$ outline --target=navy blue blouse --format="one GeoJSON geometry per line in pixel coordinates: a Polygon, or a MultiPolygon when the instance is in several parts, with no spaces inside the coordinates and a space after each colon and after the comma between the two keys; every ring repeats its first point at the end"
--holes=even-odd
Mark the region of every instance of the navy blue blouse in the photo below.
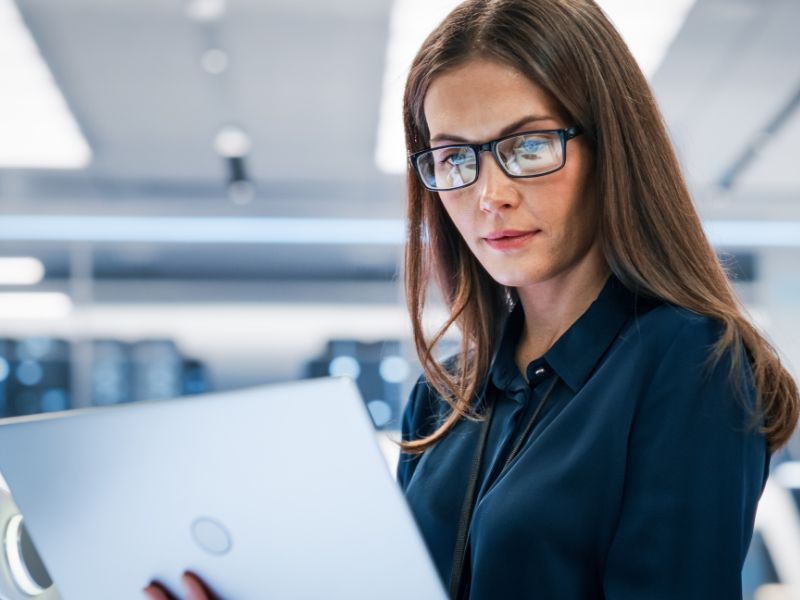
{"type": "MultiPolygon", "coordinates": [[[[720,337],[720,327],[715,321],[669,304],[637,298],[612,274],[595,301],[543,356],[529,363],[525,381],[513,359],[525,316],[519,304],[509,316],[487,381],[485,398],[497,402],[487,441],[470,531],[471,555],[467,558],[470,599],[524,598],[578,600],[741,599],[741,571],[752,534],[756,507],[768,475],[770,458],[763,435],[746,427],[755,396],[749,366],[739,375],[745,394],[736,395],[729,376],[730,354],[711,369],[704,369],[711,345],[720,337]],[[518,435],[517,426],[556,378],[555,386],[518,456],[498,479],[492,467],[501,463],[518,435]]],[[[401,455],[396,474],[445,586],[449,583],[458,519],[481,424],[462,419],[448,435],[420,456],[401,455]]],[[[433,431],[449,408],[420,377],[403,414],[402,439],[415,439],[433,431]]]]}

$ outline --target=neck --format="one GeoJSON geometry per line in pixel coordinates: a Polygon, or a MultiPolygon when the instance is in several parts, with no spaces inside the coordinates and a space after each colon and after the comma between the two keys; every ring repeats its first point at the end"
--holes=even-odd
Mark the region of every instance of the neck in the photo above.
{"type": "Polygon", "coordinates": [[[517,364],[523,374],[528,363],[532,360],[543,355],[572,324],[584,313],[599,294],[608,278],[610,271],[603,258],[598,246],[595,244],[582,260],[569,270],[550,279],[528,286],[517,288],[518,293],[525,317],[525,324],[516,352],[517,364]]]}

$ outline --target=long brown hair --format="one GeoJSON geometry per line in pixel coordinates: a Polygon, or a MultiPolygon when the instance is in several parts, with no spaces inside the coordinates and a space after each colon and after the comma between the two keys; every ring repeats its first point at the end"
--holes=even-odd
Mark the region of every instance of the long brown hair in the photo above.
{"type": "MultiPolygon", "coordinates": [[[[709,357],[716,362],[728,349],[732,351],[731,377],[741,372],[744,348],[751,367],[758,399],[750,426],[759,425],[771,452],[786,444],[795,429],[800,409],[797,384],[781,364],[774,349],[748,320],[716,255],[705,237],[648,83],[619,34],[592,0],[468,0],[457,7],[427,38],[412,63],[404,94],[404,117],[407,151],[413,152],[427,147],[429,135],[422,106],[432,79],[479,56],[513,67],[548,92],[569,122],[581,126],[594,159],[594,177],[600,209],[599,234],[606,262],[623,284],[640,295],[660,299],[714,319],[722,324],[722,334],[709,357]]],[[[402,451],[419,454],[437,442],[462,418],[477,419],[473,399],[487,374],[495,340],[516,292],[495,282],[477,261],[450,220],[436,194],[426,190],[410,170],[407,174],[407,239],[404,264],[405,286],[415,345],[427,382],[450,406],[449,414],[431,435],[400,443],[402,451]],[[450,317],[429,341],[421,325],[429,281],[438,283],[450,317]],[[461,332],[461,347],[450,366],[434,359],[434,349],[454,323],[461,332]]]]}

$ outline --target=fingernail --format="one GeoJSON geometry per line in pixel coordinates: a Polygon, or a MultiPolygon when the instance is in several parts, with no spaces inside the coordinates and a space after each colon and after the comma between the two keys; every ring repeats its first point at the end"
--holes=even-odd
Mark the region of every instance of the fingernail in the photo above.
{"type": "Polygon", "coordinates": [[[186,592],[186,600],[197,600],[197,596],[195,593],[194,585],[190,582],[194,575],[189,571],[184,571],[181,577],[182,583],[186,592]]]}

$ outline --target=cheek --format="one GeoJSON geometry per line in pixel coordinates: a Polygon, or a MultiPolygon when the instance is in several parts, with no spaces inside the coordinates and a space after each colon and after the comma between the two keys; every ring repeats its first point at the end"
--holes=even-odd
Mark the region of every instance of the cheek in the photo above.
{"type": "Polygon", "coordinates": [[[565,221],[564,233],[567,243],[574,247],[579,251],[587,249],[591,245],[594,240],[598,225],[598,216],[595,203],[585,199],[580,199],[580,201],[576,202],[565,221]]]}
{"type": "Polygon", "coordinates": [[[597,226],[597,219],[593,210],[594,204],[581,198],[572,198],[561,196],[564,201],[561,205],[551,205],[548,210],[542,212],[542,222],[547,235],[543,240],[544,244],[540,246],[542,253],[554,261],[570,261],[590,248],[594,239],[597,226]]]}
{"type": "Polygon", "coordinates": [[[458,231],[468,244],[471,243],[472,219],[472,215],[465,209],[466,203],[454,197],[450,197],[441,202],[450,220],[458,231]]]}
{"type": "Polygon", "coordinates": [[[581,218],[582,212],[579,205],[582,204],[572,188],[564,183],[541,188],[529,204],[532,213],[536,216],[536,220],[543,228],[547,232],[557,238],[563,238],[576,226],[576,220],[581,218]]]}
{"type": "Polygon", "coordinates": [[[572,178],[564,181],[558,188],[553,190],[552,197],[564,199],[562,203],[553,206],[552,216],[555,220],[572,229],[583,230],[595,228],[597,219],[596,202],[589,188],[572,178]]]}

